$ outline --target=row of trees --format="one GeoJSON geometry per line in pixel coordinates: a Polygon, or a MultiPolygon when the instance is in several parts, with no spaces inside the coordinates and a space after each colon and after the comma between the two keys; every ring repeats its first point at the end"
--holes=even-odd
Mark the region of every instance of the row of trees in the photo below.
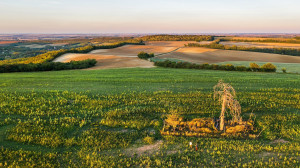
{"type": "Polygon", "coordinates": [[[95,66],[95,64],[98,62],[94,59],[86,59],[88,60],[78,61],[72,61],[67,63],[53,62],[35,63],[37,64],[32,63],[26,64],[10,64],[0,65],[0,73],[15,72],[23,72],[42,71],[53,71],[62,70],[79,69],[83,69],[95,66]]]}
{"type": "Polygon", "coordinates": [[[135,37],[76,37],[74,38],[65,38],[54,40],[53,39],[49,40],[46,39],[38,40],[29,41],[29,43],[26,40],[25,44],[37,43],[67,43],[71,44],[78,43],[91,43],[96,42],[100,43],[107,42],[115,42],[129,40],[133,39],[135,37]]]}
{"type": "Polygon", "coordinates": [[[145,36],[140,38],[141,40],[146,41],[211,41],[213,40],[213,36],[203,35],[148,35],[150,36],[145,36]]]}
{"type": "Polygon", "coordinates": [[[276,72],[277,69],[276,66],[270,63],[267,63],[260,67],[260,66],[255,63],[251,63],[250,66],[251,67],[241,66],[235,66],[231,64],[222,65],[214,64],[206,64],[208,63],[202,64],[198,64],[186,62],[178,62],[167,60],[163,61],[158,61],[154,62],[154,66],[173,68],[194,69],[202,69],[217,70],[236,71],[241,71],[260,72],[276,72]]]}
{"type": "Polygon", "coordinates": [[[231,50],[247,51],[256,52],[269,53],[287,55],[296,56],[300,56],[300,49],[286,48],[262,48],[252,47],[238,46],[234,45],[232,46],[220,44],[218,42],[214,42],[210,44],[206,44],[190,43],[184,46],[189,47],[204,47],[216,49],[231,50]]]}

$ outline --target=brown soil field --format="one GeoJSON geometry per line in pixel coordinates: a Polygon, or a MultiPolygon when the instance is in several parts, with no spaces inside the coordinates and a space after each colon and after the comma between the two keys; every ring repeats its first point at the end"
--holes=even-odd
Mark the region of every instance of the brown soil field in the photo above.
{"type": "Polygon", "coordinates": [[[112,55],[108,55],[90,54],[65,54],[55,59],[53,62],[62,62],[79,61],[89,59],[97,59],[97,64],[93,67],[88,69],[102,69],[121,68],[129,68],[136,67],[145,68],[149,68],[154,67],[153,63],[149,61],[140,59],[137,57],[118,56],[112,55]]]}
{"type": "Polygon", "coordinates": [[[98,62],[95,67],[89,68],[92,69],[123,68],[136,67],[140,67],[147,68],[154,67],[153,63],[146,60],[139,59],[137,55],[140,51],[151,52],[155,53],[157,56],[157,58],[169,58],[178,59],[190,62],[197,63],[215,63],[231,61],[243,61],[266,62],[291,63],[300,63],[300,57],[284,55],[264,53],[243,51],[223,50],[204,48],[196,47],[183,47],[187,42],[172,42],[165,41],[161,42],[147,42],[145,46],[133,45],[128,45],[121,47],[113,49],[105,49],[95,50],[87,54],[65,54],[54,60],[54,62],[68,62],[73,60],[75,61],[89,59],[96,59],[98,62]]]}
{"type": "Polygon", "coordinates": [[[184,41],[159,41],[155,42],[146,42],[146,45],[128,45],[120,47],[113,49],[101,49],[92,51],[91,54],[111,55],[129,56],[133,56],[136,57],[138,53],[142,51],[150,53],[158,54],[170,52],[180,47],[181,47],[190,42],[184,41]]]}
{"type": "Polygon", "coordinates": [[[103,49],[95,50],[87,54],[65,54],[54,60],[54,62],[63,62],[76,61],[88,59],[96,59],[98,63],[97,63],[95,67],[89,69],[96,69],[119,68],[140,67],[147,68],[154,67],[153,63],[145,60],[140,59],[136,56],[139,52],[144,51],[150,53],[160,54],[163,53],[168,53],[181,47],[190,42],[182,41],[160,41],[156,42],[146,42],[146,45],[128,45],[112,49],[103,49]]]}
{"type": "Polygon", "coordinates": [[[19,41],[0,41],[0,45],[6,45],[16,43],[19,41]]]}
{"type": "Polygon", "coordinates": [[[192,48],[182,48],[174,52],[160,56],[157,57],[160,58],[169,58],[178,59],[190,62],[197,63],[216,63],[230,61],[247,61],[268,62],[291,63],[300,63],[300,57],[294,56],[283,55],[275,54],[264,53],[254,52],[241,51],[225,50],[221,50],[205,48],[194,48],[190,47],[192,48]]]}
{"type": "Polygon", "coordinates": [[[284,43],[267,43],[251,42],[232,42],[228,41],[226,42],[220,42],[220,44],[232,46],[234,45],[239,46],[251,47],[266,48],[293,48],[300,49],[300,44],[284,43]]]}

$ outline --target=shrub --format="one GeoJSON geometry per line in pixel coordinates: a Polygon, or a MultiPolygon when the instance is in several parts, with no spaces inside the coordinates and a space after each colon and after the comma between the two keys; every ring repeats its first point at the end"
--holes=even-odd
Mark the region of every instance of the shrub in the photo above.
{"type": "Polygon", "coordinates": [[[13,72],[22,72],[41,71],[47,71],[60,70],[77,69],[81,69],[88,68],[93,66],[98,62],[94,59],[86,59],[88,60],[78,61],[72,61],[67,63],[53,62],[47,62],[35,64],[31,63],[27,64],[12,64],[0,65],[0,73],[13,72]]]}
{"type": "Polygon", "coordinates": [[[148,59],[154,57],[154,53],[151,53],[149,54],[143,51],[139,53],[138,52],[138,57],[141,59],[148,59]]]}
{"type": "Polygon", "coordinates": [[[215,64],[212,64],[212,69],[217,70],[219,69],[219,65],[215,64]]]}
{"type": "Polygon", "coordinates": [[[226,65],[219,65],[219,70],[225,70],[226,69],[226,65]]]}
{"type": "Polygon", "coordinates": [[[203,65],[203,69],[209,69],[209,66],[211,66],[207,63],[203,63],[205,64],[201,64],[203,65]]]}
{"type": "Polygon", "coordinates": [[[264,64],[261,68],[263,71],[268,72],[276,72],[277,67],[271,63],[268,63],[264,64]]]}
{"type": "Polygon", "coordinates": [[[286,73],[286,68],[282,68],[282,72],[285,73],[286,73]]]}
{"type": "Polygon", "coordinates": [[[259,71],[260,67],[258,64],[254,63],[250,63],[250,67],[252,71],[259,71]]]}
{"type": "Polygon", "coordinates": [[[235,67],[231,64],[226,64],[225,66],[225,70],[230,71],[236,70],[235,69],[235,67]]]}
{"type": "Polygon", "coordinates": [[[243,66],[236,66],[236,70],[239,71],[247,71],[247,67],[243,66]]]}
{"type": "Polygon", "coordinates": [[[154,137],[147,136],[142,140],[146,143],[149,144],[153,144],[154,142],[154,137]]]}

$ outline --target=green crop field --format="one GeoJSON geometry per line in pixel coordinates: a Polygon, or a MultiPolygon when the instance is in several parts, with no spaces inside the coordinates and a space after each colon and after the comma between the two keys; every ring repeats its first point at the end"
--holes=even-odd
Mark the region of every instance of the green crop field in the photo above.
{"type": "Polygon", "coordinates": [[[0,74],[0,167],[149,167],[299,167],[300,153],[300,75],[295,74],[199,70],[156,68],[147,69],[137,68],[131,69],[81,70],[48,72],[18,73],[0,74]],[[237,99],[242,107],[242,116],[244,120],[248,120],[252,112],[255,117],[255,127],[261,134],[258,139],[190,137],[162,136],[159,131],[163,128],[163,121],[168,114],[177,113],[189,119],[204,117],[215,117],[219,115],[221,107],[213,98],[213,87],[220,79],[232,85],[237,90],[237,99]],[[190,149],[188,145],[190,141],[198,145],[199,150],[190,149]]]}

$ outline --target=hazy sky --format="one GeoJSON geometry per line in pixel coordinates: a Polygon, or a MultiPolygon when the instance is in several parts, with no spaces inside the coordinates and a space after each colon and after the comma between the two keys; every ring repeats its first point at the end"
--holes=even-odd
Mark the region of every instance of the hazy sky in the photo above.
{"type": "Polygon", "coordinates": [[[3,33],[244,33],[300,33],[300,0],[0,0],[0,34],[3,33]]]}

